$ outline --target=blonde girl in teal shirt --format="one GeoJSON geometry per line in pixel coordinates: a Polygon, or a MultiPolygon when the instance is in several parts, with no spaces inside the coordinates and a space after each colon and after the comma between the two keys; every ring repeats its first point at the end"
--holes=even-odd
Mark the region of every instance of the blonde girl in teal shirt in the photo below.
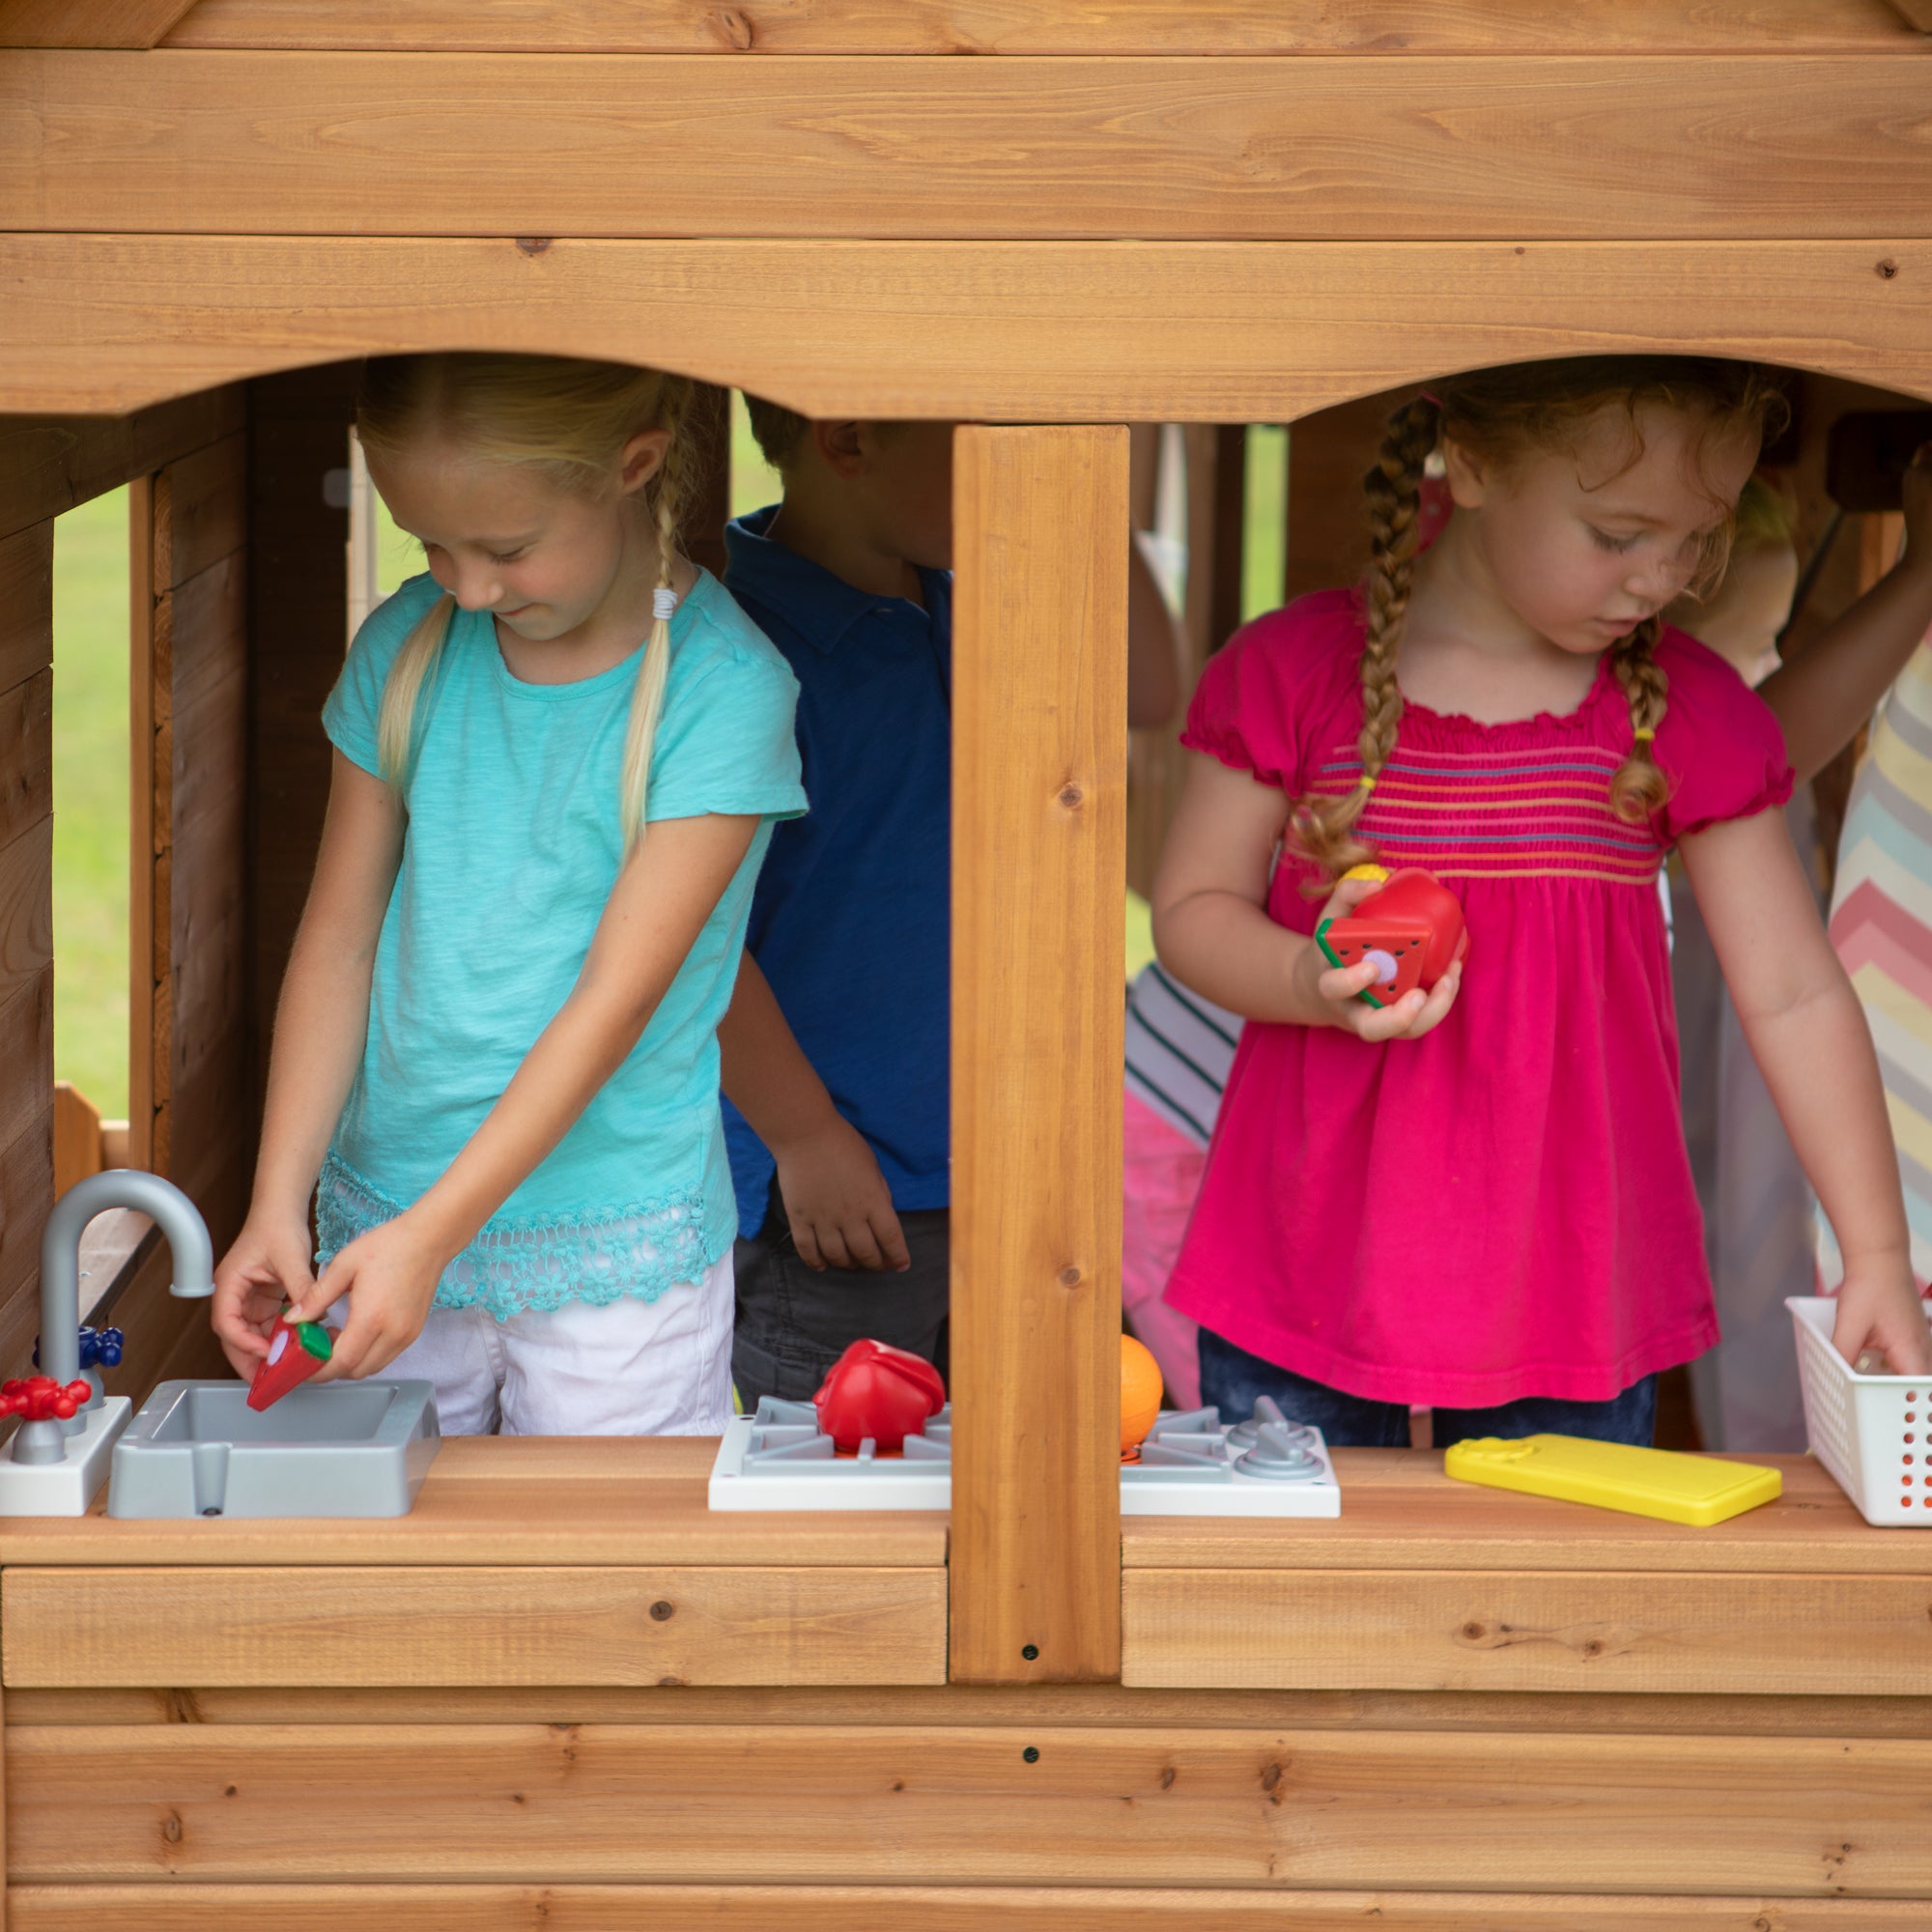
{"type": "Polygon", "coordinates": [[[691,480],[686,381],[628,366],[518,356],[454,355],[384,358],[368,365],[356,416],[372,477],[399,525],[423,542],[428,570],[377,610],[359,633],[323,716],[336,757],[315,878],[282,991],[250,1213],[217,1274],[214,1327],[238,1374],[252,1375],[284,1294],[301,1320],[334,1308],[342,1322],[327,1377],[426,1376],[448,1433],[707,1433],[728,1419],[733,1201],[719,1115],[716,1029],[734,981],[753,884],[775,820],[803,810],[789,668],[719,585],[675,548],[691,480]],[[311,1272],[308,1219],[312,1200],[321,1244],[311,1272]]]}

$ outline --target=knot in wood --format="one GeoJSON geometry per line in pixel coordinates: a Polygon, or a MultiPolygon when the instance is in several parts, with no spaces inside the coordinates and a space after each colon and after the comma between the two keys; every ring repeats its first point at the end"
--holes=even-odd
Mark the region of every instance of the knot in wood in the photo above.
{"type": "Polygon", "coordinates": [[[1058,1280],[1061,1286],[1070,1289],[1079,1285],[1085,1277],[1082,1270],[1077,1264],[1068,1264],[1059,1271],[1058,1280]]]}
{"type": "Polygon", "coordinates": [[[1084,791],[1080,785],[1074,782],[1067,782],[1058,793],[1058,802],[1068,810],[1077,809],[1084,801],[1084,791]]]}
{"type": "Polygon", "coordinates": [[[658,1600],[650,1605],[649,1614],[653,1621],[663,1622],[669,1620],[674,1614],[674,1606],[669,1601],[658,1600]]]}
{"type": "Polygon", "coordinates": [[[719,39],[726,45],[735,51],[749,51],[754,46],[755,27],[752,18],[740,9],[722,9],[713,14],[711,23],[719,39]]]}
{"type": "Polygon", "coordinates": [[[521,236],[514,239],[518,250],[527,256],[535,256],[547,251],[552,244],[553,238],[545,236],[521,236]]]}
{"type": "Polygon", "coordinates": [[[164,1819],[161,1826],[161,1833],[164,1839],[171,1844],[179,1843],[183,1835],[183,1824],[177,1813],[170,1811],[164,1819]]]}
{"type": "Polygon", "coordinates": [[[1893,258],[1884,258],[1876,266],[1876,271],[1880,278],[1889,280],[1894,278],[1898,272],[1898,264],[1893,258]]]}

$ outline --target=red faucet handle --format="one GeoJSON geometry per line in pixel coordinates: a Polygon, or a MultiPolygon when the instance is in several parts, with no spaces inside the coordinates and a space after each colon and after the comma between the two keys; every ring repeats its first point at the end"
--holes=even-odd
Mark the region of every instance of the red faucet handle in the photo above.
{"type": "Polygon", "coordinates": [[[64,1386],[44,1375],[19,1379],[11,1379],[0,1385],[0,1416],[16,1415],[29,1422],[71,1419],[90,1399],[93,1390],[85,1380],[77,1379],[64,1386]]]}

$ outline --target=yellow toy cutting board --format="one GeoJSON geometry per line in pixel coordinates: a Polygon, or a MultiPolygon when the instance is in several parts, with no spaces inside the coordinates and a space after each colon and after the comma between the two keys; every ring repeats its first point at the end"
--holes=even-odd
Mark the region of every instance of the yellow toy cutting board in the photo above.
{"type": "Polygon", "coordinates": [[[1456,1443],[1445,1452],[1445,1472],[1459,1480],[1700,1526],[1712,1525],[1775,1499],[1782,1492],[1778,1470],[1700,1456],[1554,1435],[1539,1435],[1520,1439],[1481,1438],[1456,1443]]]}

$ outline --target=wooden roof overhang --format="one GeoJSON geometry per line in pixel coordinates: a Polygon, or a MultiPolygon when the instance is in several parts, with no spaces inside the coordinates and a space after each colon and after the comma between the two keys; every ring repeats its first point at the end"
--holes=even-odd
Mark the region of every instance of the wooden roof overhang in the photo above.
{"type": "Polygon", "coordinates": [[[955,1491],[950,1582],[951,1675],[985,1683],[1118,1676],[1122,1572],[1111,1438],[1119,1255],[1121,872],[1123,813],[1125,421],[1278,419],[1460,366],[1594,350],[1684,350],[1764,358],[1932,397],[1932,47],[1880,0],[1438,4],[1422,0],[784,0],[724,8],[629,0],[231,0],[60,8],[33,0],[0,21],[0,412],[119,412],[250,377],[381,350],[476,347],[630,357],[756,389],[807,412],[966,418],[957,445],[954,952],[955,1491]]]}

